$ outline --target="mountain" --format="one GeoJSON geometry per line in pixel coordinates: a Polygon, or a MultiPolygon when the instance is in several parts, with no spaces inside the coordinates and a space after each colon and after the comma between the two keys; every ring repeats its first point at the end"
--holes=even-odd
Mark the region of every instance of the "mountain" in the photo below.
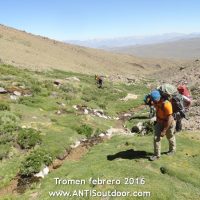
{"type": "Polygon", "coordinates": [[[189,38],[200,37],[200,34],[198,33],[187,34],[177,33],[168,33],[164,34],[156,35],[144,36],[140,36],[120,37],[116,38],[100,39],[82,40],[72,40],[64,41],[73,44],[89,47],[93,48],[108,49],[106,48],[119,47],[136,45],[142,45],[159,43],[175,41],[186,38],[189,38]]]}
{"type": "Polygon", "coordinates": [[[84,73],[97,74],[130,74],[143,74],[153,70],[157,70],[160,69],[156,66],[163,67],[168,66],[170,62],[169,61],[157,60],[139,58],[131,55],[123,55],[105,51],[68,44],[54,40],[41,36],[34,35],[32,34],[2,25],[0,25],[0,62],[17,66],[29,68],[38,70],[55,68],[64,70],[84,73]]]}
{"type": "Polygon", "coordinates": [[[134,55],[142,57],[158,58],[177,59],[196,59],[200,57],[200,37],[195,37],[197,38],[182,39],[177,41],[161,43],[159,44],[144,45],[138,46],[130,46],[115,48],[111,48],[108,50],[115,52],[121,53],[134,55]]]}

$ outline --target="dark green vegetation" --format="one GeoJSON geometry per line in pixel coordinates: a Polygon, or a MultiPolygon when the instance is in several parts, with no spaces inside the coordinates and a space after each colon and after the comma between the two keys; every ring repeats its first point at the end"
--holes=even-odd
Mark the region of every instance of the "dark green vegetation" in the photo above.
{"type": "Polygon", "coordinates": [[[34,130],[36,129],[28,128],[30,129],[21,129],[18,133],[17,142],[23,150],[24,149],[29,149],[33,147],[37,144],[40,144],[41,142],[41,137],[38,131],[34,130]]]}
{"type": "MultiPolygon", "coordinates": [[[[142,120],[146,120],[148,109],[137,109],[135,113],[132,109],[137,107],[142,103],[143,97],[149,90],[145,87],[146,83],[141,81],[139,85],[129,85],[109,82],[105,81],[104,89],[99,89],[95,83],[94,77],[87,75],[55,70],[40,72],[34,72],[20,69],[5,65],[0,65],[0,86],[9,91],[9,94],[0,94],[0,170],[0,194],[2,199],[22,199],[26,200],[31,198],[39,200],[54,199],[70,199],[65,197],[50,197],[48,192],[61,190],[68,191],[73,191],[76,189],[94,189],[98,191],[111,191],[115,190],[124,191],[151,191],[151,197],[145,199],[160,200],[177,199],[198,199],[200,187],[199,182],[200,177],[199,170],[200,163],[199,150],[200,139],[198,133],[185,133],[177,136],[178,151],[176,156],[170,158],[164,154],[161,160],[154,162],[149,162],[148,157],[151,153],[153,149],[152,142],[152,135],[142,136],[116,136],[91,148],[80,160],[68,160],[59,168],[53,171],[39,183],[35,183],[23,194],[18,195],[9,193],[5,193],[1,194],[1,189],[6,188],[17,175],[26,176],[30,176],[40,171],[44,166],[48,166],[59,156],[64,154],[74,142],[82,138],[88,138],[96,134],[103,132],[111,127],[119,127],[121,122],[112,117],[118,117],[127,112],[134,112],[134,118],[130,121],[126,121],[125,124],[129,129],[134,124],[142,120]],[[90,114],[86,115],[80,110],[74,110],[74,105],[104,110],[104,114],[111,117],[111,119],[104,119],[90,114]],[[86,185],[55,185],[55,177],[70,179],[82,179],[86,180],[86,185]],[[117,179],[121,180],[121,184],[107,184],[101,185],[88,183],[89,177],[111,180],[117,179]],[[138,95],[137,99],[124,102],[119,99],[126,97],[129,92],[138,95]],[[146,184],[138,184],[138,180],[132,185],[133,178],[144,178],[146,184]],[[15,101],[10,98],[14,91],[22,93],[15,101]],[[62,83],[59,87],[53,83],[58,78],[62,83]],[[124,184],[126,177],[130,184],[124,184]],[[80,81],[70,78],[77,77],[80,81]]],[[[166,139],[162,140],[162,150],[167,152],[168,148],[166,139]]],[[[95,199],[89,196],[87,197],[75,197],[71,199],[95,199]]],[[[108,199],[123,199],[120,197],[111,197],[108,199]]],[[[148,133],[152,132],[150,125],[148,133]]],[[[131,196],[124,199],[133,199],[131,196]]],[[[134,199],[143,199],[136,197],[134,199]]]]}

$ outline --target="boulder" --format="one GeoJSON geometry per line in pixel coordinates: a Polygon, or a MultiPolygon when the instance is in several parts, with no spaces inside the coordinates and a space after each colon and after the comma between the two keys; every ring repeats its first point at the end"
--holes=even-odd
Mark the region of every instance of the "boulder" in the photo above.
{"type": "Polygon", "coordinates": [[[44,178],[44,176],[48,175],[49,171],[49,169],[46,165],[44,169],[43,169],[38,173],[34,175],[34,177],[43,178],[44,178]]]}
{"type": "Polygon", "coordinates": [[[58,80],[54,80],[54,84],[57,85],[61,85],[63,82],[63,80],[57,79],[58,80]]]}
{"type": "Polygon", "coordinates": [[[5,88],[0,87],[0,94],[4,94],[8,92],[4,89],[5,88]]]}
{"type": "Polygon", "coordinates": [[[15,91],[12,93],[16,96],[21,96],[21,92],[17,91],[15,91]]]}

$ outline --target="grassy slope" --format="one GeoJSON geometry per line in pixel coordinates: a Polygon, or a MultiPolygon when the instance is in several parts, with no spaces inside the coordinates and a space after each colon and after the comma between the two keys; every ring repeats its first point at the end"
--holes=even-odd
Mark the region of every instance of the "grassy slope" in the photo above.
{"type": "MultiPolygon", "coordinates": [[[[61,167],[52,173],[42,181],[41,186],[35,185],[31,190],[26,193],[25,200],[33,193],[38,192],[38,199],[65,199],[60,197],[49,197],[49,191],[57,191],[61,190],[68,191],[73,191],[79,189],[92,189],[100,191],[116,190],[121,191],[151,191],[151,198],[146,198],[155,200],[159,199],[164,200],[172,199],[176,200],[181,199],[181,200],[188,199],[195,200],[199,199],[200,184],[199,181],[200,176],[199,171],[200,156],[199,155],[199,145],[200,141],[192,138],[193,137],[199,137],[199,132],[193,134],[185,132],[177,136],[177,147],[178,151],[175,157],[171,157],[164,155],[162,157],[159,161],[154,162],[150,162],[142,156],[139,158],[124,152],[122,157],[111,161],[107,160],[107,155],[113,155],[120,152],[133,149],[136,151],[146,151],[148,156],[152,151],[152,136],[140,137],[133,137],[117,136],[106,142],[96,146],[86,155],[79,161],[68,161],[61,167]],[[70,179],[84,179],[87,183],[90,177],[104,179],[109,179],[113,180],[120,179],[122,184],[118,185],[88,185],[90,184],[82,185],[56,185],[54,178],[56,177],[70,179]],[[131,178],[141,177],[145,178],[145,185],[127,185],[123,184],[126,177],[131,178]],[[160,167],[164,167],[168,170],[166,174],[162,174],[160,171],[160,167]]],[[[168,151],[168,146],[167,141],[165,138],[162,143],[162,147],[163,151],[168,151]]],[[[116,199],[131,199],[134,197],[118,198],[116,199]]],[[[89,198],[83,197],[79,199],[95,199],[91,197],[89,198]]],[[[77,199],[77,197],[73,197],[72,199],[77,199]]],[[[141,197],[135,199],[142,199],[141,197]]],[[[115,199],[114,197],[109,199],[115,199]]]]}
{"type": "MultiPolygon", "coordinates": [[[[76,128],[83,124],[87,124],[91,126],[94,131],[99,130],[104,131],[113,126],[116,122],[112,120],[106,120],[101,118],[83,115],[77,115],[77,112],[71,107],[76,104],[85,105],[94,108],[104,108],[105,112],[110,115],[117,116],[117,112],[121,112],[138,105],[139,101],[130,101],[127,103],[120,101],[120,98],[125,97],[127,93],[133,91],[133,88],[129,86],[117,84],[105,83],[104,89],[98,89],[95,84],[94,77],[75,73],[70,73],[57,70],[53,71],[36,73],[26,70],[20,70],[20,69],[5,65],[0,66],[1,77],[0,86],[8,89],[15,88],[17,91],[20,87],[24,87],[30,91],[34,95],[31,97],[21,97],[17,102],[10,100],[9,94],[0,94],[1,102],[7,102],[10,106],[11,111],[10,112],[20,117],[20,126],[32,127],[41,130],[43,141],[39,148],[45,149],[52,154],[53,158],[61,154],[75,141],[81,137],[85,137],[76,133],[76,128]],[[65,81],[64,85],[60,88],[53,86],[53,81],[56,79],[64,79],[71,76],[75,76],[79,78],[80,82],[65,81]],[[63,109],[64,113],[65,114],[57,115],[56,111],[63,109]],[[65,103],[64,107],[58,104],[60,103],[65,103]]],[[[0,175],[2,177],[0,184],[0,188],[8,185],[10,180],[17,174],[21,162],[30,151],[26,153],[21,152],[18,148],[13,147],[14,143],[11,142],[6,144],[9,152],[8,159],[1,160],[0,167],[4,169],[0,171],[0,175]],[[15,168],[11,163],[15,163],[15,168]]],[[[0,150],[5,151],[5,145],[0,144],[0,150]]],[[[137,90],[136,94],[141,94],[141,91],[137,90]]],[[[17,131],[13,135],[17,136],[17,131]]],[[[140,95],[140,100],[141,102],[142,95],[140,95]]]]}
{"type": "MultiPolygon", "coordinates": [[[[148,155],[153,151],[152,142],[152,136],[138,137],[116,136],[109,140],[94,147],[79,161],[70,161],[66,162],[58,169],[49,174],[40,184],[34,184],[31,189],[24,194],[19,196],[13,196],[9,193],[7,199],[30,199],[31,194],[37,194],[36,199],[50,199],[48,192],[59,190],[89,189],[93,188],[102,191],[112,190],[116,189],[120,191],[151,191],[151,199],[198,199],[200,187],[199,180],[200,176],[199,171],[200,158],[199,153],[199,133],[185,133],[177,136],[178,151],[176,156],[172,157],[163,156],[161,160],[154,162],[149,162],[145,155],[140,158],[134,158],[133,154],[124,153],[122,155],[131,159],[125,159],[107,160],[107,155],[113,155],[119,152],[133,149],[136,151],[145,151],[148,155]],[[91,177],[105,179],[120,179],[123,181],[125,177],[131,178],[144,177],[146,182],[145,185],[98,185],[94,186],[88,185],[80,186],[70,185],[56,186],[53,177],[83,179],[87,180],[91,177]],[[160,167],[164,167],[168,170],[166,174],[161,174],[160,167]]],[[[1,86],[9,87],[14,82],[19,82],[30,88],[35,95],[32,99],[23,97],[22,103],[17,103],[10,101],[8,95],[0,95],[1,98],[10,103],[11,111],[21,116],[20,125],[32,126],[39,129],[42,133],[43,141],[39,148],[45,149],[52,154],[54,158],[63,152],[74,141],[83,136],[78,134],[74,128],[83,124],[87,124],[93,127],[94,131],[98,129],[105,130],[111,126],[115,126],[116,121],[112,120],[107,120],[95,117],[83,115],[77,115],[77,112],[71,106],[75,104],[84,105],[95,108],[103,108],[108,115],[117,116],[117,112],[123,112],[134,107],[139,105],[142,101],[143,95],[147,90],[144,85],[136,86],[129,86],[121,84],[114,84],[106,82],[104,90],[96,88],[93,77],[81,74],[70,73],[54,70],[56,71],[35,73],[28,71],[24,71],[8,66],[0,66],[1,76],[1,86]],[[63,78],[75,76],[82,80],[78,83],[66,82],[64,88],[57,88],[53,86],[52,81],[56,78],[65,79],[63,78]],[[139,99],[134,101],[123,102],[118,99],[126,96],[130,92],[140,95],[139,99]],[[62,107],[55,102],[66,103],[65,114],[58,115],[54,113],[62,107]],[[39,93],[37,89],[38,84],[41,89],[39,93]],[[52,92],[58,94],[52,98],[52,92]]],[[[10,144],[10,158],[0,162],[0,176],[4,178],[0,182],[0,188],[5,187],[17,173],[21,162],[30,151],[26,153],[21,152],[10,144]]],[[[167,142],[165,138],[162,143],[162,151],[168,151],[167,142]]],[[[133,119],[131,123],[137,123],[133,119]]],[[[128,127],[132,127],[129,121],[128,127]]],[[[115,199],[114,197],[109,199],[115,199]]]]}

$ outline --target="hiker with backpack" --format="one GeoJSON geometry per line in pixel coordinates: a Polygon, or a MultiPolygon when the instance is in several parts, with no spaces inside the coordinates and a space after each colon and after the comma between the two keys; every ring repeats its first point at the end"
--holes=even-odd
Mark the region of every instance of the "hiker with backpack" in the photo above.
{"type": "Polygon", "coordinates": [[[159,159],[161,155],[161,139],[166,135],[167,138],[169,142],[169,150],[167,154],[169,155],[173,155],[175,153],[176,149],[176,141],[174,132],[175,130],[175,122],[173,117],[173,113],[172,106],[171,102],[167,100],[162,96],[161,95],[159,90],[153,90],[150,95],[151,99],[153,102],[154,106],[156,109],[156,123],[154,127],[154,155],[149,158],[152,161],[159,159]]]}
{"type": "MultiPolygon", "coordinates": [[[[177,89],[179,93],[182,97],[184,110],[185,113],[189,111],[189,108],[191,104],[192,100],[192,98],[189,92],[189,91],[185,85],[179,85],[177,88],[177,89]]],[[[182,121],[183,117],[179,116],[177,116],[176,123],[176,131],[178,132],[182,130],[182,121]]]]}
{"type": "Polygon", "coordinates": [[[103,84],[103,78],[101,76],[97,75],[95,75],[96,84],[98,85],[98,88],[102,88],[103,84]]]}
{"type": "Polygon", "coordinates": [[[186,111],[188,111],[190,106],[191,106],[192,101],[192,97],[188,89],[185,85],[179,85],[177,88],[177,89],[180,95],[181,94],[183,98],[183,104],[186,111]]]}
{"type": "Polygon", "coordinates": [[[187,119],[186,114],[186,110],[184,106],[184,100],[183,95],[178,92],[177,88],[170,84],[163,84],[157,89],[159,90],[161,95],[164,99],[169,100],[172,104],[173,112],[173,116],[176,122],[176,132],[178,132],[182,130],[182,120],[183,118],[187,119]]]}

